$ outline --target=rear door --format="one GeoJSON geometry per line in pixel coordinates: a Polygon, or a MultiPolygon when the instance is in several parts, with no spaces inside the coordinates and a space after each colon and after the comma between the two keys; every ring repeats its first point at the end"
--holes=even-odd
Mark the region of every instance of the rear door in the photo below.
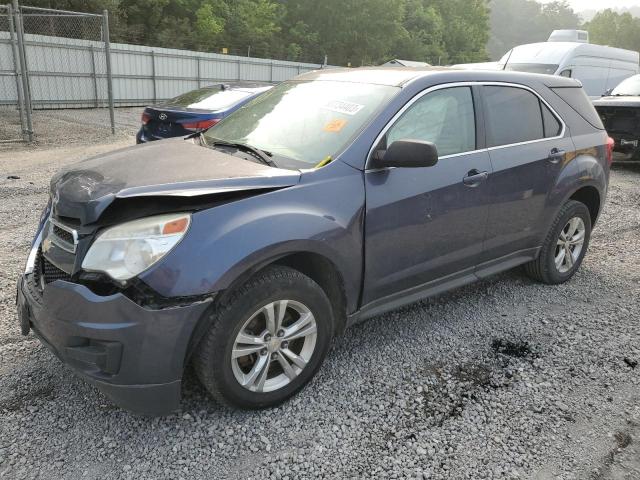
{"type": "Polygon", "coordinates": [[[496,84],[482,86],[487,134],[487,143],[493,171],[488,182],[490,205],[483,257],[483,262],[513,258],[516,264],[519,258],[529,255],[541,242],[543,225],[547,224],[544,217],[547,199],[565,162],[574,149],[569,133],[561,119],[541,97],[526,87],[496,84]]]}
{"type": "Polygon", "coordinates": [[[392,168],[365,171],[366,203],[365,240],[365,281],[363,303],[367,304],[383,297],[387,297],[466,270],[471,276],[482,248],[488,212],[488,199],[487,179],[492,173],[481,124],[477,125],[478,107],[472,86],[453,86],[428,92],[415,100],[390,126],[377,147],[382,151],[395,140],[407,139],[429,141],[435,144],[439,153],[439,161],[435,166],[423,168],[392,168]]]}

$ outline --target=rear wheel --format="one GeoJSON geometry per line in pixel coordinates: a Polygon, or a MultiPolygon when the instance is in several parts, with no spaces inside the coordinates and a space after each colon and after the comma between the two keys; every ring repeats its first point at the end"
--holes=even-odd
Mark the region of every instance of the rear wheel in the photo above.
{"type": "Polygon", "coordinates": [[[229,300],[214,313],[211,326],[200,345],[194,359],[195,369],[201,381],[214,398],[223,403],[244,408],[258,408],[276,405],[297,392],[312,378],[319,368],[327,353],[333,330],[332,310],[328,299],[324,292],[315,282],[298,271],[285,267],[268,267],[230,295],[229,300]]]}
{"type": "Polygon", "coordinates": [[[525,270],[530,277],[547,284],[557,284],[564,283],[572,277],[580,266],[588,247],[591,231],[591,219],[589,210],[583,203],[571,200],[565,204],[557,216],[545,240],[540,253],[537,259],[525,265],[525,270]]]}

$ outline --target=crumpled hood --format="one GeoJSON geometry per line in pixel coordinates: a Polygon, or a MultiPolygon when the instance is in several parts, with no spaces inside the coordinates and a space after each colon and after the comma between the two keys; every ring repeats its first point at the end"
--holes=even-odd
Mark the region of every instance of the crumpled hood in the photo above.
{"type": "Polygon", "coordinates": [[[58,216],[76,218],[83,224],[93,223],[116,198],[128,198],[144,196],[157,197],[175,196],[186,197],[249,190],[281,188],[297,184],[300,177],[299,171],[274,168],[198,145],[191,140],[171,139],[125,148],[83,161],[61,171],[52,178],[50,187],[54,213],[58,216]]]}
{"type": "Polygon", "coordinates": [[[640,96],[608,96],[598,99],[594,100],[593,103],[595,107],[640,107],[640,96]]]}

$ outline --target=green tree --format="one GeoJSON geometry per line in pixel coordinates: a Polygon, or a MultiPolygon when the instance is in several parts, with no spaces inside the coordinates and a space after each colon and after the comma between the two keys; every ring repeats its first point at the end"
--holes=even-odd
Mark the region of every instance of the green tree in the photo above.
{"type": "Polygon", "coordinates": [[[590,36],[590,41],[594,43],[606,45],[638,51],[640,48],[640,19],[632,16],[630,13],[618,13],[610,9],[596,13],[593,19],[584,26],[589,32],[590,36]]]}
{"type": "Polygon", "coordinates": [[[490,24],[491,36],[487,46],[491,59],[498,60],[507,52],[514,47],[519,45],[546,41],[553,30],[560,29],[574,29],[580,26],[580,18],[565,1],[557,1],[546,4],[541,4],[533,0],[490,0],[490,24]]]}

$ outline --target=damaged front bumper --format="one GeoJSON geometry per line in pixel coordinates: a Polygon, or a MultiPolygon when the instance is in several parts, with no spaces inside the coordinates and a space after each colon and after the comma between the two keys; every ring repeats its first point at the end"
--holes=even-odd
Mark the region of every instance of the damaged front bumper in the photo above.
{"type": "Polygon", "coordinates": [[[187,305],[160,309],[150,309],[137,304],[121,293],[101,297],[82,285],[56,279],[40,292],[33,284],[33,275],[25,274],[19,279],[17,291],[17,306],[23,334],[27,334],[30,329],[66,364],[81,376],[95,385],[115,403],[121,407],[144,415],[160,415],[169,413],[179,407],[183,370],[193,332],[211,302],[211,298],[187,305]]]}

